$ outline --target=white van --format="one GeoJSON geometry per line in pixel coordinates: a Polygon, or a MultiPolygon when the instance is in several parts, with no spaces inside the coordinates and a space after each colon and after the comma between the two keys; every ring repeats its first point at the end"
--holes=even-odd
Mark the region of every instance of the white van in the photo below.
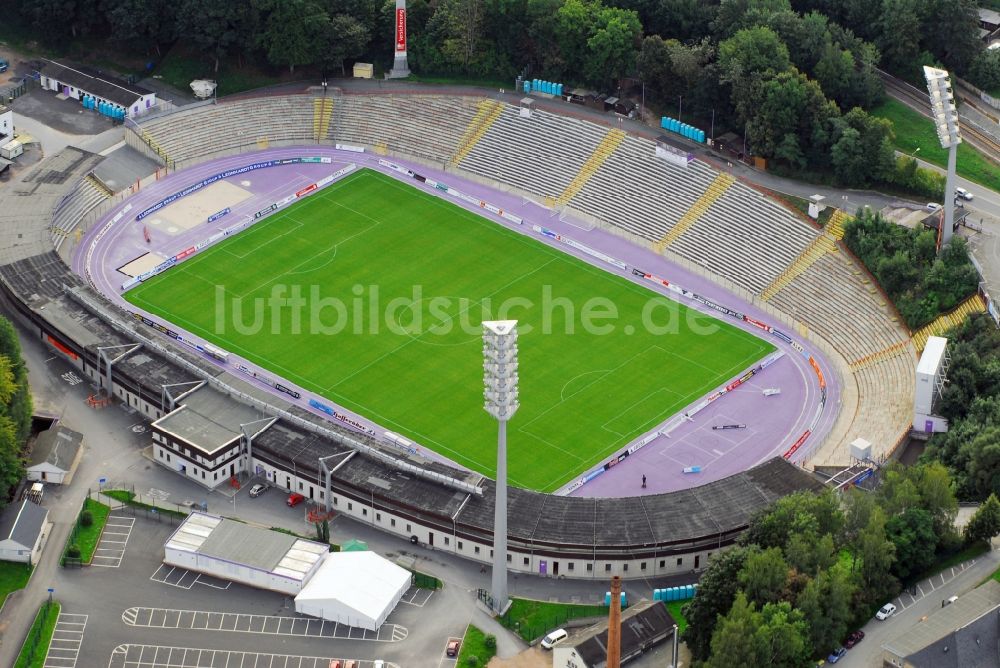
{"type": "Polygon", "coordinates": [[[544,637],[540,644],[545,649],[551,649],[552,647],[566,639],[568,635],[567,631],[563,629],[557,629],[544,637]]]}

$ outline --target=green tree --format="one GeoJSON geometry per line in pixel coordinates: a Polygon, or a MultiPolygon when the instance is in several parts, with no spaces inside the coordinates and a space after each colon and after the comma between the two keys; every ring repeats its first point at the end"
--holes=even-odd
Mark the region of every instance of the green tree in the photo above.
{"type": "Polygon", "coordinates": [[[978,87],[989,90],[1000,89],[1000,49],[986,49],[979,53],[972,62],[968,75],[969,80],[978,87]]]}
{"type": "Polygon", "coordinates": [[[995,493],[991,493],[987,499],[983,502],[970,519],[964,530],[965,536],[968,542],[988,541],[1000,534],[1000,502],[995,493]]]}
{"type": "Polygon", "coordinates": [[[851,576],[842,569],[831,569],[827,571],[822,571],[814,578],[808,581],[796,600],[796,608],[801,611],[809,632],[809,641],[814,655],[824,655],[839,646],[847,632],[852,619],[851,603],[857,587],[851,576]]]}
{"type": "Polygon", "coordinates": [[[921,29],[926,2],[922,0],[881,0],[881,13],[878,20],[878,45],[882,53],[884,66],[895,72],[911,72],[919,61],[921,29]]]}
{"type": "Polygon", "coordinates": [[[811,651],[808,626],[801,611],[792,608],[791,604],[786,601],[766,604],[761,611],[761,623],[757,633],[760,645],[766,650],[766,660],[762,665],[784,668],[799,668],[808,664],[811,651]]]}
{"type": "Polygon", "coordinates": [[[176,3],[169,0],[121,0],[107,6],[106,17],[110,28],[111,38],[115,41],[137,50],[152,46],[157,55],[161,55],[161,45],[168,44],[176,39],[177,16],[175,11],[176,3]]]}
{"type": "Polygon", "coordinates": [[[257,34],[258,43],[265,52],[270,63],[277,66],[288,66],[290,74],[297,65],[305,65],[317,62],[321,57],[324,35],[329,34],[330,18],[323,9],[310,0],[255,0],[261,19],[263,30],[257,34]]]}
{"type": "Polygon", "coordinates": [[[935,532],[933,518],[930,513],[921,508],[910,508],[890,518],[886,524],[886,536],[894,545],[896,558],[893,564],[892,572],[898,578],[904,581],[927,570],[934,562],[939,538],[935,532]]]}
{"type": "Polygon", "coordinates": [[[762,606],[768,603],[776,602],[781,599],[786,590],[789,576],[789,568],[783,556],[781,549],[775,547],[760,551],[753,551],[749,553],[743,566],[738,575],[738,579],[741,590],[746,593],[748,600],[762,606]]]}
{"type": "Polygon", "coordinates": [[[731,668],[735,666],[761,666],[768,665],[768,648],[764,643],[764,638],[758,633],[761,624],[759,615],[741,590],[736,596],[727,614],[720,618],[711,637],[711,648],[710,655],[705,663],[706,668],[731,668]]]}
{"type": "Polygon", "coordinates": [[[217,73],[222,59],[242,48],[248,48],[254,45],[258,18],[255,3],[235,3],[228,0],[180,0],[178,7],[178,33],[183,34],[197,48],[211,58],[214,64],[213,71],[217,73]]]}
{"type": "Polygon", "coordinates": [[[875,507],[871,511],[867,525],[860,532],[856,541],[857,556],[860,563],[861,594],[864,599],[870,603],[880,601],[896,592],[898,584],[891,572],[892,566],[896,559],[895,546],[886,536],[886,517],[881,508],[875,507]]]}
{"type": "Polygon", "coordinates": [[[585,73],[589,81],[610,83],[621,79],[634,71],[638,43],[643,28],[635,12],[611,8],[606,8],[598,13],[598,19],[586,43],[585,73]]]}
{"type": "Polygon", "coordinates": [[[329,21],[325,26],[323,37],[324,47],[321,51],[320,60],[325,73],[339,68],[341,75],[345,74],[345,60],[360,57],[370,39],[369,29],[361,22],[352,16],[344,14],[337,14],[330,17],[329,21]]]}
{"type": "Polygon", "coordinates": [[[693,599],[684,608],[684,614],[688,622],[688,627],[683,633],[683,639],[697,662],[707,660],[711,650],[713,632],[718,617],[730,611],[738,588],[737,578],[749,554],[749,548],[737,546],[714,556],[699,582],[699,586],[693,599]]]}
{"type": "Polygon", "coordinates": [[[719,44],[720,82],[730,86],[732,103],[737,113],[737,122],[743,125],[752,119],[756,120],[756,111],[761,101],[763,82],[790,68],[791,64],[787,47],[773,30],[765,26],[738,30],[733,36],[719,44]]]}

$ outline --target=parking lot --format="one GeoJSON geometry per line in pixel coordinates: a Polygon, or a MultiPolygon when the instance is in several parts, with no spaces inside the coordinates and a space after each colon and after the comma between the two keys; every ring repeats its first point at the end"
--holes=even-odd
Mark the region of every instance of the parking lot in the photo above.
{"type": "MultiPolygon", "coordinates": [[[[108,668],[329,668],[331,662],[340,657],[319,657],[191,648],[125,644],[117,647],[112,653],[108,668]]],[[[371,660],[358,661],[358,668],[373,668],[375,662],[371,660]]],[[[386,668],[400,668],[394,663],[385,663],[386,668]]]]}
{"type": "Polygon", "coordinates": [[[221,590],[227,590],[233,583],[185,569],[164,564],[160,564],[155,572],[149,577],[153,581],[183,589],[190,589],[196,584],[221,590]]]}
{"type": "Polygon", "coordinates": [[[120,567],[126,551],[128,540],[131,534],[135,521],[134,517],[115,515],[109,515],[105,527],[95,551],[91,566],[114,568],[120,567]]]}
{"type": "Polygon", "coordinates": [[[123,611],[122,620],[129,626],[141,627],[255,634],[360,640],[383,642],[399,642],[408,636],[407,628],[386,622],[377,632],[315,618],[275,616],[141,607],[134,607],[123,611]]]}
{"type": "Polygon", "coordinates": [[[60,613],[57,619],[56,624],[44,664],[44,668],[75,668],[89,615],[81,614],[60,613]]]}
{"type": "Polygon", "coordinates": [[[418,607],[424,607],[430,600],[434,592],[433,590],[411,587],[403,596],[400,600],[401,603],[404,603],[418,607]]]}

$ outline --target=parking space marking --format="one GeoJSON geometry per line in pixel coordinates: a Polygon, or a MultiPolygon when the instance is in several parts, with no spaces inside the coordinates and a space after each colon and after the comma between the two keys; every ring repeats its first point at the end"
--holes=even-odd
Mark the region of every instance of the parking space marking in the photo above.
{"type": "Polygon", "coordinates": [[[383,624],[377,632],[312,618],[272,616],[242,613],[230,613],[145,607],[136,606],[122,611],[122,621],[127,625],[137,627],[243,633],[271,635],[361,640],[376,642],[400,642],[408,636],[408,628],[390,623],[383,624]]]}
{"type": "Polygon", "coordinates": [[[127,517],[110,515],[107,519],[100,541],[96,547],[91,565],[101,567],[116,568],[120,566],[125,554],[126,547],[135,521],[133,517],[127,517]]]}
{"type": "MultiPolygon", "coordinates": [[[[335,658],[220,650],[128,644],[121,644],[113,650],[108,664],[109,668],[327,668],[335,658]]],[[[358,668],[373,668],[373,660],[358,660],[358,668]]],[[[386,668],[400,668],[397,664],[385,662],[386,668]]]]}
{"type": "Polygon", "coordinates": [[[77,661],[88,618],[87,614],[60,613],[57,618],[50,645],[43,664],[43,668],[74,668],[77,661]]]}
{"type": "Polygon", "coordinates": [[[976,563],[977,559],[972,559],[951,568],[929,578],[921,583],[916,584],[911,591],[905,591],[898,596],[894,603],[900,611],[906,610],[917,602],[942,587],[976,563]],[[903,597],[909,597],[908,603],[903,597]],[[919,591],[919,596],[915,595],[919,591]],[[927,589],[923,588],[926,584],[927,589]]]}
{"type": "Polygon", "coordinates": [[[401,603],[404,603],[418,607],[423,607],[427,604],[434,592],[431,590],[414,587],[410,587],[404,594],[400,600],[401,603]]]}

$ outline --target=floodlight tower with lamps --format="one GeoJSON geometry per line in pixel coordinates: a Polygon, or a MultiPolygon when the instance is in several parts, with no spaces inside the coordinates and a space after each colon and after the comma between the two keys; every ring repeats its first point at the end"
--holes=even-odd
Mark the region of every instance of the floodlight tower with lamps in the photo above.
{"type": "Polygon", "coordinates": [[[506,432],[507,423],[519,407],[518,394],[518,336],[516,320],[483,321],[484,409],[498,421],[498,441],[493,555],[492,590],[493,609],[497,614],[503,613],[508,603],[507,578],[507,482],[506,432]]]}
{"type": "Polygon", "coordinates": [[[924,66],[923,70],[930,98],[932,114],[938,138],[942,148],[948,149],[948,164],[946,176],[946,189],[944,201],[944,218],[941,239],[942,245],[949,243],[953,233],[957,146],[962,142],[960,133],[959,118],[951,86],[950,76],[947,71],[927,66],[924,66]]]}

